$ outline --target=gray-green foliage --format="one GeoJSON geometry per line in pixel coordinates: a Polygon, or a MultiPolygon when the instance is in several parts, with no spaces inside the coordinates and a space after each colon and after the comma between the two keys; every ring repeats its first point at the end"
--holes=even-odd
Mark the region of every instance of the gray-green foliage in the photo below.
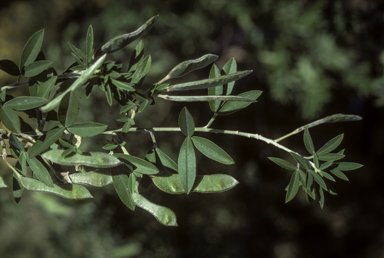
{"type": "MultiPolygon", "coordinates": [[[[148,32],[157,20],[156,16],[150,19],[136,31],[113,38],[95,52],[93,43],[94,32],[91,25],[87,31],[85,52],[69,43],[75,61],[64,73],[58,74],[51,62],[45,59],[41,50],[45,30],[37,31],[28,41],[23,49],[19,67],[11,60],[0,60],[0,69],[18,78],[14,84],[3,86],[0,93],[1,111],[1,120],[6,129],[1,129],[2,156],[14,174],[13,189],[14,199],[19,202],[24,189],[48,193],[71,199],[93,198],[86,186],[101,187],[112,184],[122,202],[133,211],[138,206],[150,212],[160,223],[170,226],[177,226],[175,214],[168,208],[152,203],[140,194],[143,179],[148,176],[160,190],[171,194],[192,193],[219,193],[230,189],[239,183],[231,176],[223,174],[199,175],[196,152],[214,161],[227,165],[234,164],[233,159],[219,146],[208,139],[195,135],[196,132],[231,134],[264,141],[292,154],[295,163],[278,158],[271,158],[275,163],[294,172],[287,188],[286,201],[290,201],[297,193],[300,188],[313,200],[318,193],[322,207],[324,203],[324,190],[334,194],[328,187],[324,179],[335,181],[333,176],[348,180],[343,172],[359,168],[360,164],[338,161],[346,156],[343,151],[333,152],[342,141],[343,136],[337,136],[316,151],[309,133],[308,128],[322,123],[361,119],[357,116],[338,114],[312,123],[276,140],[272,140],[256,134],[210,128],[218,116],[231,114],[245,108],[256,101],[262,92],[257,90],[243,92],[236,96],[231,95],[236,81],[253,71],[238,71],[235,59],[230,59],[221,70],[213,63],[208,79],[172,84],[163,82],[184,76],[193,71],[209,65],[217,59],[216,55],[208,54],[197,59],[185,61],[177,65],[159,82],[146,86],[144,81],[151,67],[152,59],[150,55],[144,55],[144,44],[141,40],[134,50],[127,70],[123,72],[122,65],[106,59],[108,54],[122,49],[148,32]],[[212,118],[205,127],[196,126],[192,115],[185,106],[178,117],[178,127],[162,127],[144,128],[134,127],[136,116],[143,112],[157,98],[183,102],[207,101],[213,114],[212,118]],[[120,128],[108,129],[108,125],[92,121],[76,122],[81,108],[75,93],[83,90],[89,98],[94,90],[99,90],[105,94],[105,99],[110,106],[119,105],[121,111],[115,116],[120,128]],[[166,154],[156,142],[155,133],[160,132],[181,132],[186,137],[180,147],[177,163],[166,154]],[[153,145],[144,159],[128,153],[126,148],[129,144],[122,139],[126,133],[144,132],[150,135],[153,145]],[[277,142],[304,130],[304,143],[311,156],[304,157],[277,142]],[[96,136],[105,140],[104,151],[80,151],[83,137],[91,138],[96,136]],[[11,89],[28,85],[30,95],[16,97],[7,94],[11,89]],[[207,89],[207,95],[199,96],[179,92],[207,89]],[[8,162],[9,157],[17,160],[14,166],[8,162]],[[20,82],[21,75],[29,79],[27,83],[20,82]]],[[[4,180],[0,176],[0,187],[6,187],[4,180]]],[[[102,115],[112,116],[107,109],[102,115]]]]}

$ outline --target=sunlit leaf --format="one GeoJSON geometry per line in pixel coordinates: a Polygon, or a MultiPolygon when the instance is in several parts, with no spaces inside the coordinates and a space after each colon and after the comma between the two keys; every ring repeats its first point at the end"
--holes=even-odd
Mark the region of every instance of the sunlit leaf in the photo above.
{"type": "Polygon", "coordinates": [[[53,187],[53,182],[49,172],[41,162],[35,158],[31,158],[27,160],[28,163],[35,176],[42,182],[46,185],[50,187],[53,187]]]}
{"type": "Polygon", "coordinates": [[[44,35],[44,29],[42,29],[37,32],[30,37],[23,49],[21,57],[20,66],[22,68],[34,62],[40,52],[43,41],[44,35]]]}
{"type": "Polygon", "coordinates": [[[180,149],[178,160],[178,170],[180,175],[180,179],[183,187],[186,192],[190,193],[194,184],[196,176],[196,159],[193,144],[190,137],[187,137],[184,141],[180,149]]]}
{"type": "Polygon", "coordinates": [[[47,186],[43,183],[37,180],[25,177],[21,179],[21,181],[22,185],[27,189],[31,191],[42,192],[57,195],[64,198],[77,200],[84,199],[93,198],[93,197],[88,190],[84,187],[80,185],[72,184],[65,184],[55,185],[52,187],[47,186]]]}
{"type": "Polygon", "coordinates": [[[97,187],[103,187],[107,185],[112,184],[112,177],[110,169],[96,169],[93,171],[89,171],[82,173],[74,173],[69,175],[70,179],[71,179],[72,183],[79,184],[83,184],[92,186],[97,187]]]}
{"type": "Polygon", "coordinates": [[[44,141],[40,140],[43,139],[40,137],[34,144],[31,148],[29,152],[29,158],[32,158],[46,150],[61,137],[65,130],[65,128],[56,128],[46,133],[46,135],[44,141]]]}
{"type": "Polygon", "coordinates": [[[286,195],[285,203],[286,201],[286,203],[292,200],[296,195],[298,191],[299,187],[300,177],[300,175],[297,169],[293,174],[290,181],[286,195]]]}
{"type": "Polygon", "coordinates": [[[278,165],[288,170],[296,170],[298,166],[294,165],[288,161],[284,160],[280,158],[272,157],[268,157],[268,159],[269,159],[278,165]]]}
{"type": "Polygon", "coordinates": [[[209,158],[221,163],[229,165],[230,164],[234,164],[234,162],[232,158],[221,148],[217,145],[211,141],[207,139],[201,137],[193,136],[192,139],[194,146],[204,155],[209,158]]]}
{"type": "Polygon", "coordinates": [[[327,154],[335,149],[339,146],[343,139],[343,134],[342,134],[340,135],[339,135],[329,141],[317,151],[318,156],[327,154]]]}
{"type": "Polygon", "coordinates": [[[11,108],[6,106],[2,106],[0,110],[0,114],[1,120],[5,127],[9,129],[11,131],[17,134],[20,133],[20,121],[19,117],[15,111],[11,108]]]}
{"type": "Polygon", "coordinates": [[[42,157],[51,161],[58,164],[65,165],[81,165],[99,168],[104,168],[115,167],[123,163],[114,156],[103,152],[85,152],[81,154],[76,153],[76,154],[65,157],[61,156],[64,150],[50,150],[42,154],[42,157]]]}
{"type": "Polygon", "coordinates": [[[132,193],[132,198],[136,205],[152,214],[161,224],[168,226],[177,226],[176,217],[176,216],[173,211],[168,208],[153,203],[149,201],[138,193],[132,193]]]}
{"type": "Polygon", "coordinates": [[[107,127],[108,126],[100,123],[92,122],[85,122],[83,123],[77,123],[73,124],[67,128],[70,132],[76,135],[78,135],[82,137],[92,137],[97,135],[105,131],[107,127]]]}
{"type": "Polygon", "coordinates": [[[28,96],[19,96],[21,97],[17,97],[10,100],[5,103],[4,106],[11,108],[17,111],[19,111],[31,109],[38,107],[46,103],[47,101],[45,98],[28,96]]]}
{"type": "Polygon", "coordinates": [[[180,128],[182,132],[185,136],[190,137],[194,134],[195,126],[194,121],[192,116],[186,107],[184,107],[181,112],[179,116],[178,123],[180,128]]]}

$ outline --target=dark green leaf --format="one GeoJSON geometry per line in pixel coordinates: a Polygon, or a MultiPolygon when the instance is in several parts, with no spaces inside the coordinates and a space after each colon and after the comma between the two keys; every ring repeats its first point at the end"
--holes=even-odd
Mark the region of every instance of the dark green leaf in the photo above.
{"type": "Polygon", "coordinates": [[[186,107],[184,107],[181,112],[179,116],[178,123],[180,128],[182,132],[185,136],[190,137],[194,134],[195,126],[194,121],[192,116],[186,107]]]}
{"type": "Polygon", "coordinates": [[[174,170],[174,171],[178,171],[178,166],[168,155],[158,148],[156,148],[156,152],[161,162],[164,166],[174,170]]]}
{"type": "Polygon", "coordinates": [[[314,179],[324,190],[328,191],[327,187],[325,182],[319,174],[314,171],[310,170],[309,171],[308,169],[309,173],[311,173],[314,179]]]}
{"type": "Polygon", "coordinates": [[[35,158],[31,158],[27,160],[30,167],[36,177],[42,182],[49,187],[53,187],[53,184],[52,179],[49,172],[41,162],[35,158]]]}
{"type": "Polygon", "coordinates": [[[20,142],[17,138],[13,133],[11,133],[9,138],[9,142],[11,145],[12,146],[21,151],[25,151],[24,147],[22,146],[20,142]]]}
{"type": "Polygon", "coordinates": [[[278,165],[288,170],[296,170],[297,168],[297,166],[292,164],[292,163],[289,162],[280,158],[272,157],[268,157],[268,159],[269,159],[278,165]]]}
{"type": "Polygon", "coordinates": [[[136,205],[147,211],[153,215],[161,224],[168,226],[177,226],[176,217],[173,211],[168,208],[153,203],[149,201],[138,193],[132,193],[132,198],[136,205]]]}
{"type": "Polygon", "coordinates": [[[63,126],[67,127],[73,124],[77,118],[79,108],[78,101],[74,92],[68,92],[62,99],[59,106],[57,114],[58,115],[58,119],[63,126]]]}
{"type": "Polygon", "coordinates": [[[24,76],[29,77],[33,77],[38,75],[47,69],[52,65],[52,61],[42,60],[41,61],[37,61],[30,64],[25,67],[25,69],[24,76]]]}
{"type": "MultiPolygon", "coordinates": [[[[223,87],[222,85],[211,88],[208,88],[208,95],[211,96],[219,96],[223,94],[223,87]]],[[[214,63],[210,71],[209,78],[213,78],[220,77],[221,75],[220,71],[216,65],[214,63]]],[[[212,111],[213,112],[217,112],[221,104],[221,101],[210,101],[209,104],[212,111]]]]}
{"type": "Polygon", "coordinates": [[[114,38],[109,41],[101,47],[101,48],[96,55],[97,56],[101,55],[105,53],[112,53],[117,51],[123,48],[132,42],[138,39],[151,29],[158,17],[158,15],[149,19],[148,21],[135,31],[130,33],[121,35],[114,38]]]}
{"type": "Polygon", "coordinates": [[[104,150],[113,150],[119,146],[116,144],[109,143],[102,147],[104,150]]]}
{"type": "Polygon", "coordinates": [[[313,177],[312,173],[311,173],[307,171],[307,178],[306,185],[306,189],[310,189],[313,183],[313,177]]]}
{"type": "Polygon", "coordinates": [[[169,86],[165,89],[167,92],[174,91],[183,91],[188,90],[203,89],[207,89],[213,87],[219,86],[236,80],[240,79],[244,77],[252,72],[252,70],[245,70],[247,71],[243,71],[237,72],[233,74],[220,76],[220,77],[202,80],[184,83],[169,86]]]}
{"type": "Polygon", "coordinates": [[[190,137],[187,137],[184,141],[182,145],[179,153],[178,162],[178,171],[180,175],[180,179],[183,187],[185,191],[189,194],[193,187],[196,176],[196,159],[193,144],[190,137]]]}
{"type": "Polygon", "coordinates": [[[303,135],[304,141],[304,143],[307,150],[312,156],[315,151],[314,145],[308,129],[307,127],[304,132],[304,137],[303,135]]]}
{"type": "Polygon", "coordinates": [[[179,64],[172,69],[165,78],[178,78],[183,76],[195,70],[203,68],[215,61],[217,60],[218,56],[213,54],[207,54],[197,59],[184,61],[179,64]]]}
{"type": "Polygon", "coordinates": [[[68,130],[69,131],[74,134],[83,137],[92,137],[97,135],[105,131],[107,127],[108,126],[100,123],[92,122],[85,122],[83,123],[79,123],[73,124],[67,128],[68,130]]]}
{"type": "Polygon", "coordinates": [[[337,167],[338,170],[345,171],[349,171],[357,169],[363,166],[363,165],[357,163],[349,162],[340,162],[337,167]]]}
{"type": "Polygon", "coordinates": [[[17,134],[21,133],[20,132],[20,121],[19,117],[15,111],[11,108],[6,106],[2,106],[0,112],[1,120],[5,127],[9,130],[17,134]]]}
{"type": "Polygon", "coordinates": [[[143,59],[138,66],[132,77],[132,83],[136,84],[140,82],[141,79],[147,75],[150,69],[151,63],[151,56],[149,55],[143,59]]]}
{"type": "Polygon", "coordinates": [[[10,100],[5,103],[4,106],[11,108],[17,111],[19,111],[31,109],[41,106],[47,102],[46,98],[27,96],[19,96],[21,97],[17,97],[10,100]]]}
{"type": "Polygon", "coordinates": [[[92,61],[93,51],[93,42],[94,40],[93,29],[92,25],[90,25],[87,32],[86,43],[86,60],[88,64],[92,61]]]}
{"type": "Polygon", "coordinates": [[[321,170],[321,174],[326,178],[331,181],[336,182],[336,181],[329,173],[322,171],[321,170]]]}
{"type": "Polygon", "coordinates": [[[47,132],[45,139],[43,140],[45,141],[41,141],[41,136],[35,143],[31,148],[29,152],[29,158],[32,158],[46,150],[61,137],[65,130],[65,128],[57,128],[47,132]]]}
{"type": "Polygon", "coordinates": [[[123,90],[130,91],[135,91],[135,88],[133,88],[134,83],[129,83],[123,82],[113,79],[111,79],[112,84],[113,84],[117,87],[123,90]]]}
{"type": "Polygon", "coordinates": [[[329,171],[337,177],[343,180],[348,181],[349,181],[346,175],[338,169],[336,168],[329,171]]]}
{"type": "Polygon", "coordinates": [[[64,198],[77,200],[84,199],[93,198],[93,197],[88,190],[84,187],[80,185],[72,184],[65,184],[55,185],[52,187],[47,186],[43,183],[37,180],[36,180],[29,178],[23,177],[21,180],[22,185],[27,189],[31,191],[42,192],[57,195],[64,198]]]}
{"type": "Polygon", "coordinates": [[[301,156],[293,152],[290,152],[290,153],[295,159],[298,163],[306,169],[310,169],[309,168],[307,161],[301,156]]]}
{"type": "Polygon", "coordinates": [[[341,154],[332,153],[328,153],[328,154],[318,156],[319,160],[324,161],[332,161],[339,160],[345,157],[345,155],[341,154]]]}
{"type": "Polygon", "coordinates": [[[333,163],[333,161],[328,161],[324,163],[320,166],[320,170],[324,170],[331,166],[333,163]]]}
{"type": "Polygon", "coordinates": [[[298,191],[299,187],[300,177],[300,175],[297,169],[293,174],[290,181],[286,195],[285,203],[286,201],[286,203],[292,200],[296,195],[298,191]]]}
{"type": "Polygon", "coordinates": [[[129,161],[129,163],[130,163],[135,166],[135,169],[133,171],[138,173],[145,174],[156,174],[160,171],[154,165],[140,158],[130,155],[119,153],[115,153],[114,156],[120,159],[123,159],[129,161]]]}
{"type": "Polygon", "coordinates": [[[44,35],[44,29],[42,29],[31,36],[24,47],[21,57],[20,65],[20,69],[34,62],[40,52],[43,41],[44,35]]]}
{"type": "Polygon", "coordinates": [[[343,134],[339,135],[329,141],[322,147],[317,151],[318,156],[327,154],[335,149],[339,146],[343,139],[343,134]]]}
{"type": "MultiPolygon", "coordinates": [[[[234,58],[232,58],[223,66],[223,70],[228,76],[228,74],[232,74],[236,72],[237,70],[237,66],[236,62],[234,58]]],[[[226,94],[229,95],[231,94],[234,86],[235,82],[231,82],[227,84],[227,87],[226,94]]]]}
{"type": "Polygon", "coordinates": [[[127,174],[121,169],[115,168],[117,169],[112,169],[112,178],[114,187],[120,199],[129,209],[134,210],[135,208],[135,204],[132,198],[131,191],[130,193],[128,185],[129,181],[129,178],[127,174]]]}
{"type": "Polygon", "coordinates": [[[112,106],[113,102],[113,98],[111,89],[109,84],[105,84],[105,88],[106,88],[105,92],[108,104],[110,105],[108,106],[112,106]]]}
{"type": "Polygon", "coordinates": [[[41,97],[47,99],[49,98],[50,93],[52,89],[56,83],[57,79],[57,76],[56,76],[51,77],[51,78],[44,82],[39,82],[38,90],[36,95],[37,97],[41,97]]]}
{"type": "Polygon", "coordinates": [[[16,76],[20,75],[20,71],[18,67],[13,61],[5,59],[1,60],[0,61],[0,70],[2,70],[7,73],[11,75],[16,76]]]}
{"type": "Polygon", "coordinates": [[[85,152],[82,154],[76,154],[65,157],[61,156],[64,150],[50,150],[42,154],[42,157],[51,161],[58,164],[65,165],[81,165],[100,168],[106,168],[115,167],[123,163],[114,156],[103,152],[85,152]]]}
{"type": "Polygon", "coordinates": [[[234,163],[233,159],[221,148],[210,140],[201,137],[194,136],[192,139],[194,145],[203,155],[220,163],[229,165],[234,163]]]}
{"type": "Polygon", "coordinates": [[[245,108],[256,101],[256,100],[262,93],[262,91],[257,90],[253,90],[251,91],[245,92],[238,95],[237,97],[247,99],[254,100],[252,101],[243,101],[245,100],[237,101],[233,101],[227,102],[220,108],[219,113],[220,115],[224,115],[228,113],[232,113],[240,110],[245,108]]]}
{"type": "Polygon", "coordinates": [[[81,60],[85,61],[86,59],[86,55],[82,52],[84,51],[82,51],[74,46],[74,45],[69,42],[68,43],[70,47],[73,52],[73,54],[78,60],[78,64],[84,63],[83,62],[79,60],[81,60]]]}
{"type": "MultiPolygon", "coordinates": [[[[14,173],[13,176],[13,183],[12,187],[14,199],[15,199],[16,203],[20,203],[19,202],[21,199],[24,189],[24,187],[22,186],[20,178],[14,173]]],[[[6,188],[7,187],[4,183],[4,180],[3,182],[1,177],[0,180],[0,185],[2,180],[2,182],[3,186],[4,184],[6,188]]]]}

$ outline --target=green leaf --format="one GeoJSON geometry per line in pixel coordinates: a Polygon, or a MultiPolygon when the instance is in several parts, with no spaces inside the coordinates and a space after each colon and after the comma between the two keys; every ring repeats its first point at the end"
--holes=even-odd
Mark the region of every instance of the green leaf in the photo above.
{"type": "Polygon", "coordinates": [[[82,165],[91,167],[102,168],[106,168],[115,167],[123,163],[112,155],[102,152],[85,152],[81,154],[76,153],[76,154],[65,157],[62,156],[62,153],[66,150],[50,150],[40,155],[43,157],[55,163],[63,165],[82,165]]]}
{"type": "Polygon", "coordinates": [[[178,171],[178,166],[174,160],[173,160],[164,152],[158,148],[155,148],[156,152],[162,164],[166,167],[175,170],[173,171],[178,171]]]}
{"type": "Polygon", "coordinates": [[[301,156],[293,152],[290,152],[290,153],[298,163],[306,169],[310,169],[309,168],[307,161],[301,156]]]}
{"type": "MultiPolygon", "coordinates": [[[[86,59],[86,55],[79,49],[75,47],[72,43],[68,42],[68,43],[70,47],[73,52],[73,55],[77,57],[77,59],[85,61],[86,59]]],[[[82,64],[84,62],[79,61],[78,64],[82,64]]]]}
{"type": "Polygon", "coordinates": [[[47,112],[52,110],[57,106],[58,106],[61,100],[68,92],[76,90],[77,88],[85,83],[103,63],[106,57],[106,55],[105,55],[101,57],[88,69],[78,78],[74,81],[72,85],[64,92],[60,95],[55,98],[47,104],[40,109],[44,112],[47,112]]]}
{"type": "Polygon", "coordinates": [[[4,188],[8,187],[5,183],[3,178],[4,177],[0,176],[0,188],[4,188]]]}
{"type": "Polygon", "coordinates": [[[135,172],[143,174],[156,174],[160,171],[154,165],[140,158],[134,156],[121,153],[115,153],[114,156],[120,159],[123,159],[127,161],[131,164],[135,166],[135,169],[132,171],[135,172]]]}
{"type": "Polygon", "coordinates": [[[333,153],[329,153],[327,154],[318,156],[319,160],[324,161],[332,161],[339,160],[345,157],[345,155],[341,154],[333,153]]]}
{"type": "Polygon", "coordinates": [[[319,193],[320,197],[319,198],[319,202],[321,209],[324,207],[324,193],[322,188],[319,188],[319,193]]]}
{"type": "Polygon", "coordinates": [[[182,132],[185,136],[190,137],[194,134],[195,126],[194,121],[192,116],[186,107],[184,107],[181,112],[179,116],[178,123],[180,128],[182,132]]]}
{"type": "Polygon", "coordinates": [[[163,99],[173,101],[184,102],[188,102],[215,101],[222,101],[239,102],[241,103],[248,102],[243,106],[247,106],[252,103],[256,102],[256,101],[252,99],[239,96],[216,96],[212,95],[206,96],[175,96],[171,95],[159,94],[157,96],[163,99]]]}
{"type": "MultiPolygon", "coordinates": [[[[208,88],[208,95],[211,96],[219,96],[223,94],[223,86],[221,85],[216,87],[210,88],[208,88]]],[[[215,78],[221,76],[220,70],[218,68],[214,63],[210,71],[209,78],[215,78]]],[[[213,112],[217,112],[221,104],[221,101],[210,101],[209,104],[212,111],[213,112]]]]}
{"type": "Polygon", "coordinates": [[[310,173],[311,173],[314,179],[324,190],[328,191],[327,187],[325,182],[319,174],[312,170],[308,170],[309,172],[310,173]]]}
{"type": "Polygon", "coordinates": [[[304,143],[307,150],[311,155],[315,152],[315,150],[313,142],[308,129],[307,127],[304,132],[304,137],[303,135],[304,141],[304,143]]]}
{"type": "MultiPolygon", "coordinates": [[[[234,58],[232,58],[224,65],[223,70],[227,75],[235,73],[237,70],[237,66],[236,62],[234,58]]],[[[232,92],[235,82],[230,82],[229,84],[228,82],[226,93],[228,95],[230,95],[232,92]]]]}
{"type": "Polygon", "coordinates": [[[358,164],[360,163],[346,162],[340,162],[337,167],[338,170],[343,171],[349,171],[357,169],[363,166],[364,165],[358,164]]]}
{"type": "Polygon", "coordinates": [[[35,158],[31,158],[27,160],[28,163],[35,176],[42,182],[46,185],[50,187],[53,187],[53,184],[52,179],[49,172],[41,162],[35,158]]]}
{"type": "Polygon", "coordinates": [[[286,203],[292,200],[296,195],[298,191],[300,183],[300,175],[298,171],[299,170],[295,170],[295,171],[292,176],[290,182],[288,186],[288,191],[287,189],[286,197],[285,201],[286,203]]]}
{"type": "Polygon", "coordinates": [[[150,69],[151,63],[151,56],[149,55],[143,59],[138,66],[137,69],[132,76],[132,83],[136,84],[140,82],[141,79],[147,75],[150,69]]]}
{"type": "MultiPolygon", "coordinates": [[[[191,191],[202,193],[218,193],[226,191],[231,189],[239,183],[232,177],[228,175],[220,174],[214,174],[212,175],[203,175],[205,176],[197,175],[196,178],[196,187],[191,191]]],[[[173,174],[169,176],[163,176],[153,177],[152,179],[155,185],[161,190],[167,193],[172,194],[182,194],[186,193],[181,183],[180,176],[179,174],[173,174]]]]}
{"type": "Polygon", "coordinates": [[[78,101],[74,92],[68,92],[62,99],[59,105],[58,111],[57,113],[58,119],[63,126],[67,127],[73,124],[77,118],[79,108],[78,101]]]}
{"type": "Polygon", "coordinates": [[[322,171],[321,170],[321,174],[326,178],[331,181],[336,182],[336,181],[329,173],[322,171]]]}
{"type": "Polygon", "coordinates": [[[47,101],[45,98],[28,96],[19,96],[21,97],[17,97],[10,100],[5,103],[4,106],[11,108],[17,111],[27,110],[39,107],[46,103],[47,101]]]}
{"type": "Polygon", "coordinates": [[[25,67],[24,77],[33,77],[38,75],[47,69],[52,65],[52,61],[42,60],[41,61],[37,61],[30,64],[25,67]]]}
{"type": "Polygon", "coordinates": [[[121,169],[112,169],[112,178],[114,187],[120,199],[129,209],[134,210],[135,208],[135,204],[133,201],[131,193],[129,190],[128,182],[129,184],[129,178],[127,174],[121,169]]]}
{"type": "Polygon", "coordinates": [[[107,150],[113,150],[119,146],[120,145],[109,143],[105,145],[102,147],[102,149],[107,150]]]}
{"type": "Polygon", "coordinates": [[[9,130],[17,134],[21,133],[20,132],[20,121],[19,117],[15,111],[11,108],[6,106],[2,106],[0,112],[1,120],[5,127],[9,130]]]}
{"type": "Polygon", "coordinates": [[[327,154],[335,149],[339,146],[343,139],[343,134],[339,135],[329,141],[322,147],[317,151],[317,153],[319,156],[327,154]]]}
{"type": "Polygon", "coordinates": [[[123,89],[121,90],[131,91],[135,91],[135,88],[133,88],[134,83],[129,83],[123,82],[113,79],[111,79],[112,84],[116,86],[118,88],[123,89]]]}
{"type": "Polygon", "coordinates": [[[243,98],[243,100],[239,99],[241,101],[233,101],[227,102],[220,108],[219,113],[220,115],[224,115],[228,113],[233,113],[240,110],[245,108],[251,104],[252,103],[256,102],[256,100],[262,93],[262,91],[256,90],[246,92],[242,93],[237,96],[239,98],[243,98]],[[253,101],[244,101],[247,99],[251,100],[253,101]]]}
{"type": "Polygon", "coordinates": [[[331,166],[333,163],[332,159],[331,161],[328,161],[324,163],[320,166],[320,170],[324,170],[331,166]]]}
{"type": "Polygon", "coordinates": [[[96,170],[84,172],[85,173],[78,173],[70,174],[69,176],[73,184],[81,184],[88,185],[96,187],[103,187],[112,184],[112,178],[111,171],[108,169],[96,169],[96,170]]]}
{"type": "Polygon", "coordinates": [[[193,144],[190,137],[187,137],[184,141],[182,145],[179,153],[178,162],[178,171],[180,175],[180,179],[183,187],[188,195],[191,191],[195,181],[196,175],[196,159],[193,144]]]}
{"type": "Polygon", "coordinates": [[[37,97],[41,97],[47,99],[48,99],[52,89],[55,85],[57,80],[57,76],[56,76],[51,77],[51,78],[44,82],[39,82],[38,90],[36,95],[37,97]]]}
{"type": "Polygon", "coordinates": [[[44,35],[44,29],[42,29],[31,36],[24,47],[21,57],[20,65],[20,69],[34,62],[40,52],[43,41],[44,35]]]}
{"type": "Polygon", "coordinates": [[[42,137],[39,138],[31,148],[29,152],[29,158],[32,158],[46,150],[61,137],[65,130],[65,128],[57,128],[47,132],[45,139],[43,140],[45,141],[41,141],[42,137]]]}
{"type": "Polygon", "coordinates": [[[165,89],[167,92],[176,91],[194,90],[199,89],[207,89],[213,87],[219,86],[236,80],[240,79],[244,77],[252,72],[252,70],[245,70],[247,71],[243,71],[237,72],[233,74],[220,76],[220,77],[190,82],[173,85],[169,86],[165,89]]]}
{"type": "Polygon", "coordinates": [[[88,65],[92,60],[93,52],[93,42],[94,40],[93,29],[92,25],[90,25],[87,32],[86,43],[86,60],[88,65]]]}
{"type": "Polygon", "coordinates": [[[179,64],[172,69],[165,78],[178,78],[183,76],[195,70],[203,68],[210,64],[214,62],[218,59],[218,56],[213,54],[207,54],[197,59],[184,61],[179,64]]]}
{"type": "Polygon", "coordinates": [[[97,135],[105,131],[107,127],[108,126],[100,123],[92,122],[85,122],[83,123],[77,123],[73,124],[67,128],[68,130],[69,131],[74,134],[83,137],[92,137],[97,135]]]}
{"type": "Polygon", "coordinates": [[[338,169],[336,168],[329,171],[337,177],[343,180],[348,181],[349,181],[346,175],[338,169]]]}
{"type": "Polygon", "coordinates": [[[278,165],[288,170],[296,170],[298,166],[294,165],[288,161],[284,160],[280,158],[272,157],[268,157],[268,159],[269,159],[278,165]]]}
{"type": "Polygon", "coordinates": [[[168,208],[153,203],[149,201],[138,193],[132,193],[132,198],[136,205],[152,214],[161,224],[168,226],[177,226],[176,217],[176,216],[173,211],[168,208]]]}
{"type": "MultiPolygon", "coordinates": [[[[18,203],[21,199],[24,189],[23,184],[22,186],[21,181],[19,177],[14,173],[13,176],[12,189],[15,202],[18,203]]],[[[4,182],[3,180],[3,183],[5,186],[4,182]]],[[[2,179],[1,177],[0,182],[2,179]]]]}
{"type": "Polygon", "coordinates": [[[140,38],[141,37],[148,31],[152,28],[158,17],[158,15],[149,19],[148,21],[135,31],[130,33],[121,35],[111,39],[111,40],[106,43],[99,49],[97,54],[95,55],[98,56],[106,53],[107,54],[115,52],[123,48],[132,42],[140,38]]]}
{"type": "Polygon", "coordinates": [[[13,61],[5,59],[1,60],[0,61],[0,70],[2,70],[7,73],[11,75],[16,76],[20,75],[20,71],[18,67],[13,61]]]}
{"type": "Polygon", "coordinates": [[[313,183],[313,177],[312,173],[311,173],[307,171],[307,176],[306,189],[310,189],[313,183]]]}
{"type": "Polygon", "coordinates": [[[108,104],[110,105],[108,106],[112,106],[113,102],[113,99],[111,89],[109,84],[105,84],[105,88],[106,88],[105,92],[108,104]]]}
{"type": "Polygon", "coordinates": [[[9,141],[10,145],[21,151],[25,151],[24,147],[22,146],[20,142],[17,138],[13,133],[11,133],[9,139],[9,141]]]}
{"type": "Polygon", "coordinates": [[[32,191],[48,193],[60,196],[61,197],[69,199],[73,199],[77,200],[84,199],[93,198],[93,197],[88,190],[84,187],[80,185],[72,184],[65,184],[55,185],[52,187],[47,186],[43,183],[37,180],[36,180],[29,178],[23,177],[21,180],[22,185],[28,190],[32,191]]]}
{"type": "Polygon", "coordinates": [[[207,157],[216,161],[223,164],[229,165],[234,163],[233,159],[221,148],[217,145],[211,141],[207,139],[201,137],[193,136],[192,139],[194,145],[201,153],[207,157]]]}

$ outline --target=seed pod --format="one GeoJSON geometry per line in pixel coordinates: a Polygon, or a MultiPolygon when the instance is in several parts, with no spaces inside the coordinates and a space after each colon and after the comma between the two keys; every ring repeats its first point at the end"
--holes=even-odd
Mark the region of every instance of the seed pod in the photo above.
{"type": "Polygon", "coordinates": [[[102,54],[107,53],[107,54],[115,52],[123,48],[132,42],[140,38],[141,37],[148,31],[152,28],[156,21],[159,15],[157,15],[151,18],[139,28],[136,31],[118,36],[113,38],[102,46],[97,52],[96,51],[95,57],[101,56],[102,54]]]}

